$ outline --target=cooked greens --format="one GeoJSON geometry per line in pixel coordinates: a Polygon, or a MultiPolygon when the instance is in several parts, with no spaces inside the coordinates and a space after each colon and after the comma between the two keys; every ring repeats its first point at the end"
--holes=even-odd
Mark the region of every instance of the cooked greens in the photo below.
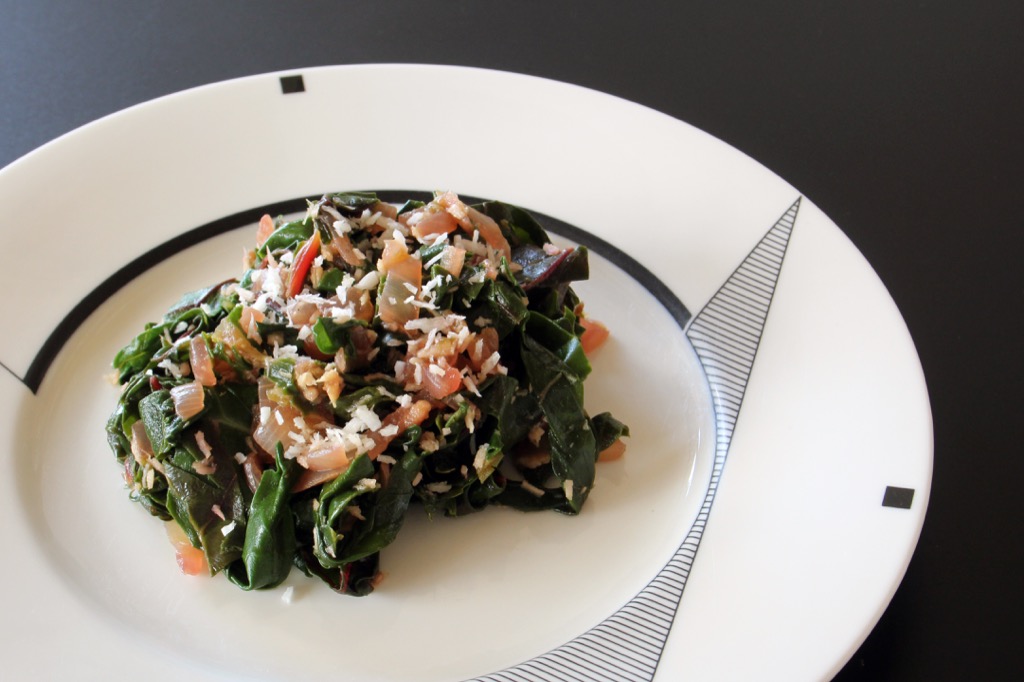
{"type": "Polygon", "coordinates": [[[588,277],[587,249],[553,247],[541,225],[522,209],[493,201],[469,207],[451,193],[438,194],[430,203],[410,201],[399,208],[370,193],[338,193],[311,202],[304,217],[288,221],[264,216],[242,277],[188,294],[117,353],[113,361],[123,390],[107,425],[108,441],[123,468],[130,495],[154,515],[177,524],[185,534],[183,544],[209,573],[223,572],[243,590],[277,586],[294,566],[345,594],[371,593],[379,578],[379,551],[396,539],[410,505],[422,504],[429,513],[457,516],[494,504],[578,514],[593,487],[597,456],[629,433],[627,427],[607,413],[591,416],[584,409],[583,382],[591,370],[581,339],[589,323],[570,283],[588,277]]]}

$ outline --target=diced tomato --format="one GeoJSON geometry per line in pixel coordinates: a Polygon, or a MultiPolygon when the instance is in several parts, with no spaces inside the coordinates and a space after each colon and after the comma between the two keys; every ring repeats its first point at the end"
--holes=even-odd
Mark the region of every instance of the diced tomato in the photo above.
{"type": "Polygon", "coordinates": [[[603,345],[609,336],[609,330],[601,323],[588,317],[584,317],[579,320],[580,325],[584,327],[584,331],[580,338],[582,347],[585,354],[589,356],[602,345],[603,345]]]}
{"type": "Polygon", "coordinates": [[[618,460],[622,457],[626,449],[625,443],[622,439],[618,439],[608,447],[600,452],[598,456],[598,462],[606,462],[618,460]]]}
{"type": "Polygon", "coordinates": [[[190,545],[186,545],[176,549],[176,557],[179,568],[185,575],[200,575],[209,571],[204,553],[199,549],[195,548],[190,545]]]}
{"type": "Polygon", "coordinates": [[[444,211],[423,211],[423,216],[411,229],[412,234],[418,238],[422,239],[426,237],[444,233],[445,234],[451,233],[459,226],[459,222],[448,212],[444,211]]]}
{"type": "Polygon", "coordinates": [[[275,225],[273,220],[269,214],[264,214],[261,218],[259,222],[256,240],[257,247],[262,246],[273,232],[275,229],[275,225]]]}
{"type": "Polygon", "coordinates": [[[464,249],[452,246],[448,246],[444,248],[438,264],[454,277],[458,278],[462,271],[464,265],[466,253],[464,249]]]}
{"type": "Polygon", "coordinates": [[[379,212],[383,215],[393,220],[398,217],[398,207],[392,204],[386,202],[376,201],[371,207],[372,212],[379,212]]]}
{"type": "Polygon", "coordinates": [[[303,343],[303,347],[305,354],[315,359],[326,362],[333,360],[333,356],[322,352],[316,344],[312,336],[309,336],[303,343]]]}
{"type": "Polygon", "coordinates": [[[314,230],[312,237],[301,247],[295,256],[291,268],[291,277],[288,288],[287,297],[292,298],[301,292],[312,263],[320,253],[321,242],[319,230],[314,230]]]}
{"type": "Polygon", "coordinates": [[[499,226],[492,218],[465,204],[453,192],[446,192],[435,199],[436,205],[443,207],[447,213],[453,217],[467,234],[477,231],[488,246],[500,252],[507,258],[511,259],[511,249],[499,226]]]}
{"type": "Polygon", "coordinates": [[[468,349],[468,354],[470,365],[474,371],[479,372],[486,361],[498,350],[499,344],[499,340],[497,332],[493,327],[486,327],[479,332],[477,336],[478,340],[471,343],[468,349]]]}
{"type": "Polygon", "coordinates": [[[497,251],[501,252],[507,259],[511,260],[511,251],[509,243],[505,238],[496,222],[490,217],[471,207],[467,207],[468,218],[471,222],[472,227],[469,231],[476,229],[487,244],[489,246],[497,251]]]}
{"type": "Polygon", "coordinates": [[[355,249],[347,235],[342,235],[334,234],[330,243],[330,247],[341,256],[345,263],[356,267],[361,266],[364,262],[365,258],[355,249]]]}
{"type": "Polygon", "coordinates": [[[393,439],[401,435],[412,426],[421,424],[429,415],[431,408],[429,401],[419,400],[404,406],[400,406],[382,420],[382,428],[392,425],[398,425],[398,432],[392,436],[383,436],[378,432],[371,432],[370,437],[377,443],[368,453],[371,459],[375,459],[387,446],[393,439]]]}
{"type": "Polygon", "coordinates": [[[202,550],[193,546],[184,532],[177,523],[172,521],[164,525],[168,538],[175,549],[177,563],[183,574],[190,575],[198,575],[209,572],[206,558],[202,550]]]}
{"type": "Polygon", "coordinates": [[[310,470],[303,470],[290,490],[293,494],[333,480],[346,471],[348,466],[342,468],[328,469],[318,471],[310,470]]]}
{"type": "Polygon", "coordinates": [[[418,290],[422,282],[422,264],[418,258],[414,258],[409,252],[404,239],[391,239],[384,242],[384,249],[378,263],[378,269],[381,274],[392,274],[397,273],[407,281],[414,284],[418,290]]]}
{"type": "Polygon", "coordinates": [[[194,377],[204,386],[208,387],[216,385],[217,381],[212,361],[206,341],[202,335],[197,335],[190,340],[190,363],[194,377]]]}
{"type": "Polygon", "coordinates": [[[425,387],[432,398],[439,400],[457,391],[462,385],[462,376],[458,369],[451,367],[444,368],[444,374],[438,374],[429,370],[429,366],[423,373],[423,381],[425,387]]]}
{"type": "Polygon", "coordinates": [[[385,248],[378,262],[378,270],[387,277],[383,288],[378,298],[378,313],[383,324],[388,328],[399,329],[407,322],[418,317],[419,308],[405,301],[419,292],[422,282],[422,265],[420,260],[410,255],[404,239],[385,240],[385,248]]]}

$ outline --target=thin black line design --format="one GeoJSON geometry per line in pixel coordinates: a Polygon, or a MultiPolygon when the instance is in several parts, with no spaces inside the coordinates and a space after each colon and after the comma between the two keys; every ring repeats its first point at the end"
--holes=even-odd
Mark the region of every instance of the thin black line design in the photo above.
{"type": "Polygon", "coordinates": [[[2,362],[0,362],[0,367],[1,367],[14,377],[20,381],[22,381],[21,377],[17,373],[2,362]]]}
{"type": "MultiPolygon", "coordinates": [[[[477,679],[481,682],[523,682],[537,679],[582,680],[600,682],[652,680],[659,662],[710,512],[762,331],[800,201],[799,197],[731,276],[696,318],[692,318],[682,301],[648,269],[615,246],[575,226],[537,212],[532,212],[546,229],[585,246],[609,260],[647,289],[666,309],[691,341],[708,377],[716,413],[716,451],[711,480],[698,517],[677,552],[643,590],[608,619],[564,645],[524,663],[477,679]],[[759,272],[756,287],[749,284],[753,270],[759,272]]],[[[48,336],[23,378],[17,377],[35,394],[46,373],[68,338],[105,301],[144,272],[177,253],[213,237],[257,221],[262,214],[287,214],[305,209],[306,198],[298,198],[250,209],[207,223],[168,240],[123,266],[82,299],[48,336]]],[[[381,200],[395,202],[410,198],[431,199],[429,192],[397,190],[378,190],[381,200]]],[[[476,203],[479,199],[464,197],[469,202],[476,203]]]]}
{"type": "Polygon", "coordinates": [[[648,682],[654,678],[705,528],[726,460],[742,402],[800,204],[798,197],[684,330],[703,366],[712,394],[716,420],[716,447],[710,482],[697,518],[674,556],[638,594],[607,619],[571,641],[524,663],[478,678],[473,682],[532,682],[537,679],[597,682],[648,682]],[[758,283],[756,289],[745,284],[755,277],[758,283]]]}

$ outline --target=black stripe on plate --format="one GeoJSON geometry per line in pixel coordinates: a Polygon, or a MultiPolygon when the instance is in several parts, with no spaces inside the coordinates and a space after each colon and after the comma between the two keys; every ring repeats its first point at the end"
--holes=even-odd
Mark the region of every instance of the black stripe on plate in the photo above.
{"type": "MultiPolygon", "coordinates": [[[[99,306],[138,276],[172,256],[203,241],[246,225],[255,224],[264,213],[275,215],[303,211],[307,205],[305,196],[245,210],[189,230],[151,249],[119,269],[83,298],[52,331],[37,353],[23,378],[12,372],[33,394],[37,392],[48,370],[68,339],[99,306]]],[[[681,328],[690,320],[690,313],[676,295],[650,271],[633,258],[616,247],[580,228],[538,212],[527,209],[546,229],[553,233],[583,245],[616,265],[645,287],[666,309],[681,328]]],[[[433,197],[432,192],[393,190],[381,190],[376,192],[382,201],[396,203],[411,199],[430,201],[433,197]]],[[[465,196],[466,203],[480,203],[482,199],[465,196]]]]}
{"type": "Polygon", "coordinates": [[[22,381],[33,393],[37,392],[50,366],[68,339],[95,310],[118,291],[138,276],[172,256],[190,247],[216,236],[247,224],[257,222],[264,213],[278,214],[303,210],[306,206],[305,199],[293,199],[258,208],[246,210],[211,222],[183,233],[151,249],[122,267],[111,275],[82,299],[61,321],[50,334],[31,363],[22,381]]]}

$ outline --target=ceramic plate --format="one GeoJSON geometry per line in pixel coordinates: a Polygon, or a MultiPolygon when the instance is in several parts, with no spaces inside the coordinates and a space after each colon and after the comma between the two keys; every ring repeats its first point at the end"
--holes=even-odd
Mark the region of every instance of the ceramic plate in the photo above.
{"type": "Polygon", "coordinates": [[[3,659],[10,675],[149,680],[330,677],[367,680],[529,680],[822,679],[837,671],[869,633],[899,583],[916,543],[928,500],[932,455],[930,410],[919,361],[899,312],[870,267],[837,227],[797,190],[739,152],[686,124],[641,106],[575,86],[517,75],[465,68],[389,65],[318,68],[252,77],[204,87],[134,107],[67,134],[0,171],[0,203],[5,211],[0,387],[2,460],[0,519],[3,659]],[[632,427],[627,456],[599,468],[595,490],[579,518],[494,509],[463,519],[429,519],[415,512],[381,560],[388,577],[367,599],[341,597],[295,572],[281,589],[245,594],[225,580],[182,577],[159,523],[128,498],[102,429],[117,395],[105,378],[114,352],[186,291],[236,275],[260,213],[295,209],[322,192],[355,189],[455,192],[514,203],[541,214],[558,239],[592,248],[592,278],[578,287],[590,314],[608,323],[613,338],[598,354],[586,395],[590,411],[610,410],[632,427]]]}

